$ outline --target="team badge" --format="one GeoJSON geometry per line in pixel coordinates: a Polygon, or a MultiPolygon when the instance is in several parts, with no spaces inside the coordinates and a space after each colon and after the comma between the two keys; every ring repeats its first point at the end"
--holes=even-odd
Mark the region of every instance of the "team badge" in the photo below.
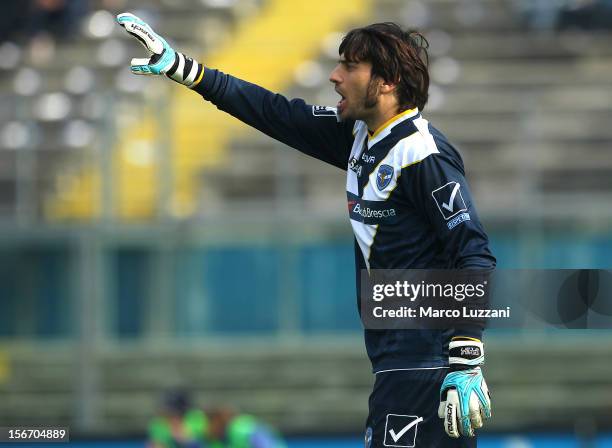
{"type": "Polygon", "coordinates": [[[390,184],[393,177],[394,171],[393,167],[389,165],[384,164],[379,167],[376,177],[376,183],[379,190],[383,190],[385,188],[390,184]]]}

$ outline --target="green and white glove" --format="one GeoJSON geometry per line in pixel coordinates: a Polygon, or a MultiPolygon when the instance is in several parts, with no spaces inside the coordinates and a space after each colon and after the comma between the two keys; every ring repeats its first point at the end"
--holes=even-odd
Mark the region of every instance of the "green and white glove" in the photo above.
{"type": "Polygon", "coordinates": [[[490,396],[487,385],[483,377],[480,366],[484,364],[484,349],[481,341],[468,338],[458,338],[452,340],[449,345],[449,361],[450,369],[441,387],[438,415],[444,420],[445,431],[450,437],[457,438],[461,435],[471,437],[475,435],[474,430],[483,426],[484,419],[491,418],[491,405],[490,396]]]}
{"type": "Polygon", "coordinates": [[[203,65],[179,52],[175,51],[166,40],[153,31],[147,23],[131,13],[122,13],[117,16],[117,21],[126,31],[137,39],[151,53],[149,58],[132,58],[131,63],[131,72],[140,75],[165,75],[171,79],[190,88],[195,87],[202,79],[204,72],[203,65]]]}

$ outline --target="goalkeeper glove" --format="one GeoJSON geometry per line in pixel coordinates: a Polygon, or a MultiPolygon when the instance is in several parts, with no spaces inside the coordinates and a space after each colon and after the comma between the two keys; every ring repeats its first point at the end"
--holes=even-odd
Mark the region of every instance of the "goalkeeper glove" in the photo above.
{"type": "Polygon", "coordinates": [[[147,58],[132,58],[131,63],[131,73],[142,75],[158,75],[163,74],[175,81],[191,88],[195,87],[202,79],[204,71],[203,65],[179,52],[175,51],[164,38],[155,33],[147,23],[131,13],[122,13],[117,16],[118,23],[130,34],[140,41],[141,43],[152,55],[147,58]]]}
{"type": "Polygon", "coordinates": [[[483,377],[480,366],[484,363],[484,353],[482,341],[457,338],[451,341],[449,345],[449,358],[450,370],[445,378],[441,387],[438,415],[444,420],[445,431],[450,437],[457,438],[461,435],[474,437],[474,430],[483,426],[483,420],[491,417],[491,406],[490,397],[487,385],[483,377]]]}

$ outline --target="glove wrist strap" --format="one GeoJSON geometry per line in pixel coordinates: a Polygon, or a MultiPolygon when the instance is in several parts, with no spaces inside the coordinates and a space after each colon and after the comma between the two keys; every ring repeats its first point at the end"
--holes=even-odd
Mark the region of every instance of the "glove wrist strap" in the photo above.
{"type": "Polygon", "coordinates": [[[451,370],[463,370],[480,366],[484,364],[484,348],[482,342],[475,340],[466,340],[461,339],[457,340],[452,340],[449,344],[449,363],[451,370]]]}
{"type": "Polygon", "coordinates": [[[194,88],[202,79],[204,71],[204,66],[194,59],[186,56],[180,52],[176,52],[174,64],[169,68],[165,74],[171,79],[190,88],[194,88]]]}

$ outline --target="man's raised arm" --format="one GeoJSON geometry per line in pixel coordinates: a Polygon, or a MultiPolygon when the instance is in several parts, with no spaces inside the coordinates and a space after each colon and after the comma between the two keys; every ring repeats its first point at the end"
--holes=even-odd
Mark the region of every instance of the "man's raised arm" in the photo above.
{"type": "Polygon", "coordinates": [[[346,170],[353,139],[353,130],[354,122],[339,122],[334,108],[308,105],[301,99],[289,100],[282,95],[273,93],[261,87],[216,70],[205,67],[196,60],[176,51],[144,21],[130,13],[124,13],[117,16],[117,21],[149,51],[151,57],[131,59],[131,69],[134,74],[145,75],[163,75],[196,91],[219,108],[269,136],[304,153],[342,169],[346,170]]]}

